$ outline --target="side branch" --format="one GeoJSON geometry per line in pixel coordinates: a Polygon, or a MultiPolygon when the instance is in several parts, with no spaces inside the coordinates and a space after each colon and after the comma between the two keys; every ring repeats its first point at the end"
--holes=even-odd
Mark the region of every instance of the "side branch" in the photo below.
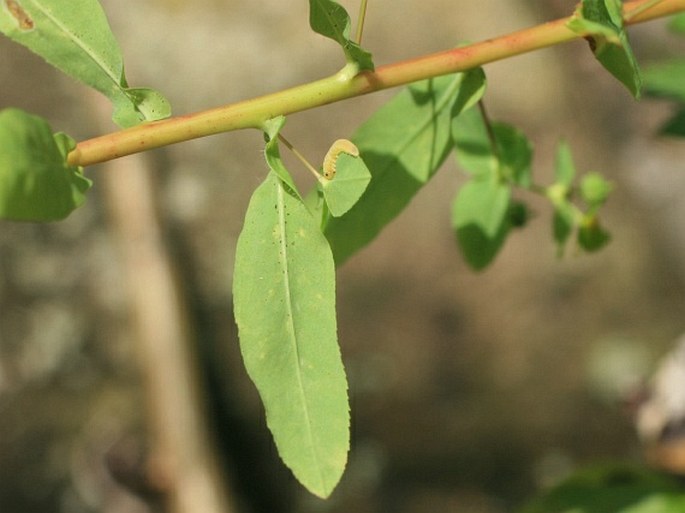
{"type": "MultiPolygon", "coordinates": [[[[87,166],[124,156],[192,139],[245,128],[260,128],[265,120],[281,115],[287,115],[369,93],[403,85],[420,80],[470,69],[503,59],[581,38],[583,34],[574,33],[565,26],[571,17],[567,17],[471,45],[379,67],[373,72],[366,71],[353,76],[347,67],[333,76],[278,92],[197,113],[149,123],[81,142],[68,156],[69,165],[87,166]]],[[[624,13],[628,16],[626,24],[636,24],[685,11],[685,0],[665,0],[642,11],[653,0],[636,0],[624,4],[624,13]]]]}

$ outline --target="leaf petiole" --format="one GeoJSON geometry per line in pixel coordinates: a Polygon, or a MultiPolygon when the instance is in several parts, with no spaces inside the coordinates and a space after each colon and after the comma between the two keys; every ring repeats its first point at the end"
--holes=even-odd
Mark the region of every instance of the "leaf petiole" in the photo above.
{"type": "Polygon", "coordinates": [[[361,44],[364,27],[367,8],[368,0],[362,0],[360,6],[357,29],[356,32],[355,40],[357,44],[361,44]]]}
{"type": "Polygon", "coordinates": [[[313,167],[303,154],[292,145],[283,135],[279,133],[278,136],[279,140],[286,146],[315,177],[318,180],[320,180],[322,176],[317,169],[313,167]]]}
{"type": "Polygon", "coordinates": [[[478,101],[479,111],[485,127],[493,155],[497,161],[499,178],[502,178],[502,161],[496,136],[491,121],[489,117],[483,100],[482,99],[478,101]]]}

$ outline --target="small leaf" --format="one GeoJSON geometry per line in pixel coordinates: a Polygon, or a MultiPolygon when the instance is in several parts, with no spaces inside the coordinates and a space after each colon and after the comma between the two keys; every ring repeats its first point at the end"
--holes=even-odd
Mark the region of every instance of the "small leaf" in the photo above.
{"type": "Polygon", "coordinates": [[[476,178],[471,180],[461,187],[454,202],[452,212],[452,222],[460,248],[468,264],[476,270],[481,270],[491,263],[501,248],[511,227],[508,217],[511,192],[509,187],[495,179],[480,180],[476,178]]]}
{"type": "Polygon", "coordinates": [[[455,119],[452,124],[452,134],[455,145],[456,157],[459,164],[471,175],[482,178],[495,174],[508,182],[524,187],[529,187],[531,182],[532,146],[525,134],[509,124],[494,122],[491,127],[498,147],[494,148],[482,116],[478,111],[474,109],[455,119]]]}
{"type": "Polygon", "coordinates": [[[452,146],[449,130],[452,118],[474,105],[483,94],[485,87],[485,77],[481,69],[475,69],[468,72],[443,77],[418,83],[398,94],[360,127],[352,139],[361,152],[361,156],[372,174],[372,179],[359,202],[342,217],[327,219],[324,228],[338,265],[378,235],[382,229],[400,213],[420,189],[435,173],[445,160],[452,146]]]}
{"type": "Polygon", "coordinates": [[[69,75],[97,90],[109,98],[114,106],[113,121],[124,128],[143,122],[159,119],[170,116],[169,102],[157,92],[149,89],[130,89],[125,79],[123,61],[119,46],[112,33],[102,8],[97,0],[0,0],[0,32],[44,58],[49,63],[69,75]]]}
{"type": "Polygon", "coordinates": [[[345,468],[349,446],[349,410],[346,379],[336,335],[334,262],[328,243],[321,233],[318,224],[298,197],[272,172],[251,198],[237,246],[233,289],[236,321],[239,329],[241,351],[247,371],[257,388],[265,407],[268,426],[272,433],[281,458],[301,483],[314,494],[325,498],[333,491],[345,468]]]}
{"type": "Polygon", "coordinates": [[[567,24],[569,29],[589,39],[591,48],[595,56],[603,66],[607,70],[626,86],[635,98],[639,98],[641,93],[642,81],[640,70],[629,43],[628,37],[624,27],[622,11],[623,7],[621,0],[582,0],[582,4],[577,8],[571,20],[567,24]]]}
{"type": "Polygon", "coordinates": [[[75,146],[75,142],[63,133],[54,134],[46,121],[17,109],[0,110],[0,218],[22,221],[52,221],[62,219],[85,202],[85,192],[91,187],[91,181],[82,176],[82,168],[67,165],[67,155],[75,146]]]}
{"type": "Polygon", "coordinates": [[[562,141],[558,146],[554,172],[556,183],[559,184],[569,190],[573,183],[576,173],[575,166],[570,148],[566,142],[562,141]]]}
{"type": "Polygon", "coordinates": [[[512,228],[522,228],[527,225],[530,219],[531,215],[529,208],[526,203],[517,200],[511,202],[507,215],[508,221],[512,228]]]}
{"type": "Polygon", "coordinates": [[[309,0],[310,8],[310,26],[316,32],[337,42],[342,48],[348,62],[352,62],[357,64],[360,70],[373,70],[374,66],[371,54],[350,39],[351,24],[351,20],[348,14],[344,8],[336,2],[332,0],[309,0]]]}
{"type": "Polygon", "coordinates": [[[558,146],[554,172],[556,182],[547,188],[546,194],[554,208],[552,223],[553,237],[557,245],[558,256],[562,256],[565,246],[575,227],[577,210],[569,199],[576,172],[574,161],[568,144],[562,140],[558,146]]]}
{"type": "Polygon", "coordinates": [[[606,180],[600,173],[589,173],[584,175],[581,181],[580,188],[581,197],[588,206],[591,211],[595,211],[603,205],[609,196],[613,188],[611,183],[606,180]]]}
{"type": "Polygon", "coordinates": [[[576,222],[576,210],[570,202],[564,202],[555,206],[552,223],[553,237],[557,245],[557,250],[558,256],[562,256],[567,242],[573,232],[576,222]]]}
{"type": "Polygon", "coordinates": [[[337,169],[334,177],[330,180],[324,178],[320,181],[325,200],[331,215],[338,217],[344,214],[354,206],[361,197],[371,180],[371,174],[361,157],[355,157],[345,153],[341,153],[336,164],[337,169]]]}
{"type": "Polygon", "coordinates": [[[667,135],[681,137],[685,137],[685,109],[681,109],[661,128],[660,133],[667,135]]]}
{"type": "Polygon", "coordinates": [[[588,252],[594,252],[604,247],[610,240],[610,234],[601,227],[598,216],[591,214],[584,216],[578,229],[578,243],[581,248],[588,252]]]}

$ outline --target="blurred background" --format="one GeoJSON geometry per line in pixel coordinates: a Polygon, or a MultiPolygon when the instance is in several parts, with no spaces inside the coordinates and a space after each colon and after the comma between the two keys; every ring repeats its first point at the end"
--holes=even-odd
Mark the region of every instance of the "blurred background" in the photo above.
{"type": "MultiPolygon", "coordinates": [[[[353,443],[348,470],[332,498],[324,502],[307,495],[280,463],[265,426],[261,403],[241,364],[230,304],[234,247],[250,194],[265,176],[261,133],[232,133],[194,141],[85,170],[95,183],[87,204],[63,222],[43,225],[0,222],[0,513],[132,513],[164,510],[158,495],[165,483],[150,482],[150,461],[151,431],[165,428],[165,418],[150,421],[155,387],[149,387],[155,361],[143,347],[135,282],[147,289],[145,262],[132,272],[136,245],[126,238],[121,211],[137,212],[140,187],[125,171],[147,175],[159,217],[151,218],[181,297],[179,304],[202,370],[207,426],[219,442],[208,449],[224,469],[231,511],[289,513],[332,512],[421,513],[425,512],[506,513],[582,464],[616,458],[639,462],[642,451],[626,404],[685,328],[685,175],[682,171],[685,143],[654,136],[671,109],[669,104],[646,99],[638,103],[595,62],[583,41],[488,65],[489,88],[486,98],[491,118],[517,124],[535,143],[535,176],[543,184],[550,180],[558,139],[569,141],[579,172],[602,171],[616,184],[603,221],[614,237],[609,247],[589,257],[570,248],[563,259],[556,258],[547,205],[529,197],[535,215],[526,229],[513,235],[492,267],[477,275],[466,267],[455,245],[449,222],[450,203],[463,178],[453,158],[391,227],[338,271],[339,336],[351,389],[353,443]]],[[[333,73],[341,65],[339,48],[309,30],[307,2],[224,0],[102,0],[123,50],[130,84],[160,89],[178,115],[282,89],[333,73]]],[[[363,44],[381,64],[503,34],[572,13],[575,0],[482,0],[478,2],[376,0],[369,7],[363,44]]],[[[0,108],[15,106],[46,117],[54,128],[81,140],[114,130],[102,101],[4,37],[0,39],[0,108]]],[[[394,90],[291,116],[283,133],[313,162],[320,161],[333,139],[348,137],[394,90]]],[[[633,46],[642,63],[685,50],[685,46],[658,21],[630,29],[633,46]]],[[[149,337],[164,346],[169,320],[148,313],[149,337]]],[[[148,303],[163,304],[166,295],[149,290],[148,303]]],[[[286,156],[304,185],[308,174],[286,156]]],[[[358,1],[341,2],[356,19],[358,1]]]]}

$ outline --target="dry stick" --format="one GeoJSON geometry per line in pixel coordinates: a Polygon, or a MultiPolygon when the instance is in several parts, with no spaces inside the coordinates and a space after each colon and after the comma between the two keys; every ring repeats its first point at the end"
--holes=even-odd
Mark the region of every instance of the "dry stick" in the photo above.
{"type": "MultiPolygon", "coordinates": [[[[197,113],[149,123],[81,142],[68,156],[68,164],[86,166],[151,149],[192,139],[244,128],[261,128],[265,120],[306,110],[353,97],[407,84],[419,80],[471,69],[485,64],[581,38],[587,35],[573,32],[565,26],[571,18],[567,17],[490,40],[380,67],[373,72],[366,71],[356,74],[353,66],[348,66],[333,76],[264,96],[197,113]]],[[[685,11],[685,0],[663,0],[656,4],[651,0],[638,0],[624,4],[624,13],[640,12],[629,20],[630,25],[685,11]],[[639,12],[646,5],[649,9],[639,12]]]]}
{"type": "MultiPolygon", "coordinates": [[[[232,492],[218,456],[216,442],[207,423],[206,394],[199,376],[200,366],[194,327],[191,322],[185,294],[173,260],[168,249],[155,198],[157,188],[152,172],[142,154],[131,159],[106,163],[111,173],[104,173],[102,177],[109,219],[121,253],[123,271],[147,402],[148,424],[152,446],[149,468],[152,480],[160,483],[167,513],[230,513],[236,510],[232,502],[232,492]]],[[[101,98],[97,97],[93,102],[99,118],[104,121],[107,117],[101,98]]]]}

